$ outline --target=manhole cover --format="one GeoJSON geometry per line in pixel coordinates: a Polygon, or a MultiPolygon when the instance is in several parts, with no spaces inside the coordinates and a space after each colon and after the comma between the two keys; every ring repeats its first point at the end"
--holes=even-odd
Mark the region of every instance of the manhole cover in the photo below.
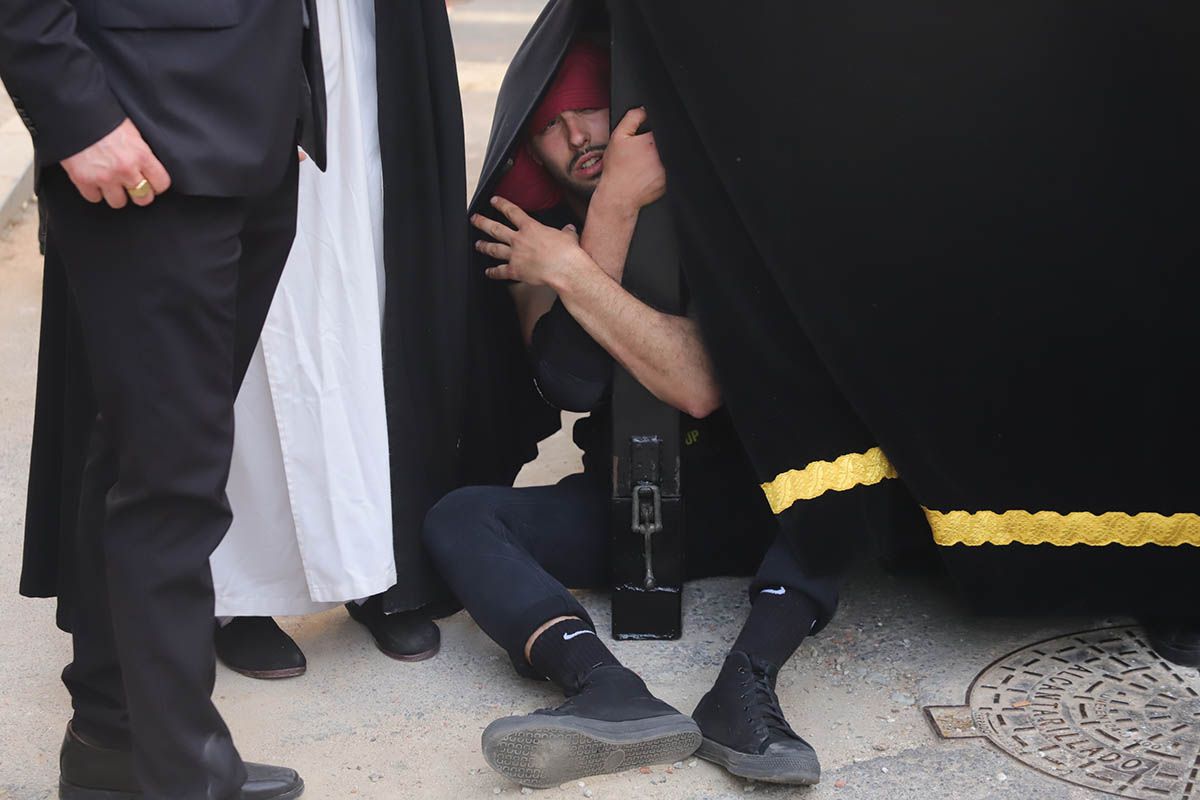
{"type": "Polygon", "coordinates": [[[1200,676],[1161,660],[1146,644],[1139,629],[1119,627],[1068,635],[1031,645],[1002,658],[983,670],[968,689],[967,707],[932,707],[925,710],[941,735],[956,738],[982,736],[1030,767],[1070,782],[1122,797],[1158,800],[1200,800],[1200,676]]]}

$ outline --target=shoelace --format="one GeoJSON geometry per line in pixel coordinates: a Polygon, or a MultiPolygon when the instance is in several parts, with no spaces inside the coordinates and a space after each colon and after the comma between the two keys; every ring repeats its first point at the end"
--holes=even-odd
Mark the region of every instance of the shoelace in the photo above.
{"type": "Polygon", "coordinates": [[[742,683],[743,691],[741,698],[745,703],[743,709],[749,713],[752,708],[759,713],[751,713],[746,720],[753,726],[757,735],[764,738],[773,738],[772,734],[794,739],[799,738],[790,727],[785,717],[776,693],[772,687],[766,673],[739,667],[739,673],[745,676],[742,683]]]}

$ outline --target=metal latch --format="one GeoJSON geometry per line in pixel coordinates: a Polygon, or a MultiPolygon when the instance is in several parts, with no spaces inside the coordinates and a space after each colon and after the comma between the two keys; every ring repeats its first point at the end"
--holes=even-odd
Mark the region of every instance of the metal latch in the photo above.
{"type": "Polygon", "coordinates": [[[637,484],[632,489],[632,516],[631,527],[634,532],[642,534],[644,541],[644,559],[645,573],[643,585],[648,590],[656,588],[656,580],[653,571],[652,548],[652,536],[662,530],[661,494],[658,486],[654,484],[637,484]]]}

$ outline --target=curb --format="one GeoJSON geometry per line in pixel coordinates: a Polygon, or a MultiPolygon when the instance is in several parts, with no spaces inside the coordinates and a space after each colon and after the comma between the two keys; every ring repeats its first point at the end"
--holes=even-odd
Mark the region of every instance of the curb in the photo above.
{"type": "Polygon", "coordinates": [[[25,205],[33,196],[34,182],[33,149],[29,134],[19,119],[14,117],[0,125],[0,227],[5,226],[21,212],[25,205]]]}

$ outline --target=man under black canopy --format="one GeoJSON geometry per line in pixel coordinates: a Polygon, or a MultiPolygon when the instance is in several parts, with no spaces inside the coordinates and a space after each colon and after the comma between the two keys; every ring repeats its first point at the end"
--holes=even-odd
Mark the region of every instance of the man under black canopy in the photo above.
{"type": "MultiPolygon", "coordinates": [[[[838,582],[808,576],[789,541],[775,536],[777,527],[733,433],[694,319],[656,311],[621,287],[627,252],[640,209],[662,197],[665,177],[650,134],[637,134],[646,112],[634,108],[609,132],[609,62],[606,50],[584,39],[548,66],[555,79],[522,121],[516,141],[494,136],[491,146],[511,155],[512,165],[502,176],[485,175],[474,209],[488,212],[486,197],[514,227],[476,213],[472,222],[490,236],[477,249],[505,264],[487,270],[490,278],[517,281],[511,287],[538,390],[555,407],[592,413],[575,426],[575,440],[584,452],[584,472],[541,487],[476,486],[452,492],[428,514],[425,542],[440,571],[477,623],[507,651],[518,673],[551,679],[568,697],[559,708],[494,721],[483,733],[483,753],[494,768],[526,786],[551,786],[583,776],[683,758],[694,750],[741,776],[780,783],[814,783],[820,774],[815,752],[788,726],[774,689],[777,673],[808,634],[828,621],[837,604],[838,582]],[[689,529],[686,560],[688,577],[757,571],[750,585],[753,609],[712,688],[694,712],[695,722],[655,698],[639,677],[619,663],[597,635],[588,614],[566,588],[610,587],[609,530],[611,387],[614,359],[660,399],[685,413],[682,464],[689,529]]],[[[521,66],[543,47],[559,50],[566,42],[534,35],[526,43],[507,76],[498,106],[501,117],[538,95],[523,92],[546,75],[521,66]]]]}

